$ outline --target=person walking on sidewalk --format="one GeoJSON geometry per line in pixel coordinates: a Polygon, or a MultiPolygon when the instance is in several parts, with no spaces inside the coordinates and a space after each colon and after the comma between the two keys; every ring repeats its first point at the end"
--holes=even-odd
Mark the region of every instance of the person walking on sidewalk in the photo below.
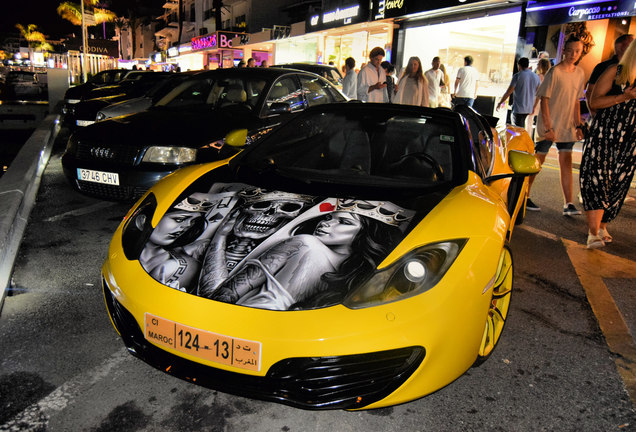
{"type": "Polygon", "coordinates": [[[379,103],[388,102],[388,96],[386,88],[386,75],[384,69],[380,66],[385,55],[385,51],[380,47],[374,47],[369,54],[370,61],[362,68],[358,74],[357,83],[357,99],[366,102],[374,102],[379,103]]]}
{"type": "Polygon", "coordinates": [[[532,111],[537,89],[541,83],[540,77],[529,69],[529,58],[523,57],[518,60],[519,71],[514,75],[508,88],[498,104],[497,109],[502,109],[511,94],[513,97],[512,112],[511,119],[513,125],[524,128],[526,118],[532,111]]]}
{"type": "Polygon", "coordinates": [[[352,100],[356,99],[357,95],[357,74],[355,71],[355,59],[349,56],[345,61],[346,74],[343,80],[343,93],[352,100]]]}
{"type": "MultiPolygon", "coordinates": [[[[537,90],[541,83],[540,77],[529,68],[529,59],[525,57],[521,57],[518,61],[519,72],[514,74],[510,84],[497,106],[498,111],[504,106],[510,95],[513,95],[513,99],[511,119],[513,125],[520,127],[525,128],[526,119],[533,111],[536,94],[537,90]]],[[[529,192],[526,202],[526,210],[539,211],[540,209],[529,197],[529,192]]]]}
{"type": "Polygon", "coordinates": [[[613,240],[607,229],[607,224],[618,215],[631,184],[636,166],[636,42],[632,41],[619,64],[608,67],[598,80],[589,101],[590,108],[597,110],[589,135],[585,142],[580,171],[580,189],[587,220],[588,229],[587,248],[600,248],[613,240]]]}
{"type": "Polygon", "coordinates": [[[420,58],[415,56],[409,59],[407,66],[404,70],[397,84],[398,89],[394,101],[394,103],[427,107],[429,105],[428,94],[428,85],[427,80],[424,76],[420,58]]]}
{"type": "Polygon", "coordinates": [[[579,38],[572,34],[567,39],[565,43],[562,61],[554,67],[549,70],[538,90],[537,94],[540,99],[540,114],[538,118],[536,131],[538,136],[538,141],[535,145],[536,156],[542,165],[552,144],[557,143],[560,180],[564,201],[563,216],[581,215],[581,211],[573,205],[572,149],[575,142],[583,138],[582,126],[579,101],[583,96],[585,81],[584,71],[577,66],[583,51],[583,44],[579,38]]]}
{"type": "Polygon", "coordinates": [[[431,64],[432,68],[426,71],[424,75],[427,80],[428,84],[428,94],[429,106],[432,108],[436,108],[441,105],[439,105],[439,101],[441,94],[441,89],[440,85],[443,81],[443,73],[440,67],[441,64],[440,57],[436,56],[432,60],[431,64]]]}
{"type": "Polygon", "coordinates": [[[477,93],[479,73],[472,65],[473,61],[473,57],[469,55],[464,58],[464,66],[458,70],[454,87],[454,94],[451,95],[454,105],[467,105],[472,107],[477,93]]]}
{"type": "Polygon", "coordinates": [[[593,70],[587,84],[585,92],[586,100],[590,114],[593,118],[595,111],[590,105],[590,99],[593,93],[596,84],[603,72],[609,67],[619,63],[628,47],[634,39],[633,35],[629,34],[623,34],[614,41],[614,54],[611,58],[596,65],[593,70]]]}

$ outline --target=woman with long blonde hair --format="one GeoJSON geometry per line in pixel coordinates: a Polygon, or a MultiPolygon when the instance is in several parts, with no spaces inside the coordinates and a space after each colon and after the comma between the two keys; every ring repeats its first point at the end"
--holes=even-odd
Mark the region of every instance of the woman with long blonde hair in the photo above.
{"type": "Polygon", "coordinates": [[[589,101],[590,108],[596,111],[589,134],[585,142],[580,171],[580,188],[587,220],[588,230],[587,248],[601,248],[613,240],[607,229],[607,223],[616,218],[630,187],[636,166],[636,41],[632,41],[619,64],[608,67],[596,83],[589,101]]]}
{"type": "Polygon", "coordinates": [[[427,88],[428,84],[426,77],[424,75],[421,60],[417,57],[411,57],[408,62],[407,66],[399,80],[397,86],[398,90],[394,102],[400,104],[404,104],[420,106],[428,106],[428,92],[427,88]]]}

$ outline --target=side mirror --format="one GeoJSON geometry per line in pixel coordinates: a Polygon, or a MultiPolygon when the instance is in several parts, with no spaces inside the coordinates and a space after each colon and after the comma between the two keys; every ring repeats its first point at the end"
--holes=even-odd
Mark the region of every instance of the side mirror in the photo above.
{"type": "Polygon", "coordinates": [[[533,155],[523,151],[515,150],[510,150],[508,156],[509,165],[515,174],[530,175],[536,174],[541,170],[541,166],[537,158],[533,155]]]}
{"type": "Polygon", "coordinates": [[[245,146],[247,139],[247,129],[238,129],[230,131],[225,137],[224,140],[227,145],[234,147],[241,147],[245,146]]]}
{"type": "Polygon", "coordinates": [[[282,114],[289,113],[291,112],[291,108],[289,104],[288,103],[280,102],[274,102],[268,109],[268,114],[282,114]]]}
{"type": "Polygon", "coordinates": [[[530,175],[536,174],[541,171],[541,166],[537,158],[528,152],[516,150],[510,150],[508,154],[508,163],[513,172],[511,173],[501,174],[490,176],[484,179],[484,183],[489,183],[506,178],[523,177],[530,175]]]}

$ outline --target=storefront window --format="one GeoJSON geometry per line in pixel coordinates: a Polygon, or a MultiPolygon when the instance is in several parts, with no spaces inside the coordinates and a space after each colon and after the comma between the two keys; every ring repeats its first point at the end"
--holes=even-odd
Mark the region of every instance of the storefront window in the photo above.
{"type": "Polygon", "coordinates": [[[310,62],[316,62],[317,60],[318,45],[317,38],[305,39],[289,40],[276,43],[275,58],[275,63],[280,64],[305,61],[310,62]]]}
{"type": "Polygon", "coordinates": [[[463,58],[470,54],[474,60],[473,65],[480,73],[477,96],[499,97],[505,93],[513,73],[520,20],[521,16],[519,11],[505,14],[413,28],[407,30],[403,57],[405,64],[411,56],[419,56],[425,70],[429,69],[433,57],[439,56],[446,69],[453,87],[458,69],[464,65],[463,58]]]}
{"type": "MultiPolygon", "coordinates": [[[[364,31],[347,34],[334,36],[327,36],[325,39],[325,63],[333,62],[341,71],[346,58],[353,57],[356,62],[356,69],[360,69],[361,65],[365,64],[368,60],[368,52],[376,46],[386,48],[389,43],[387,32],[371,33],[364,31]]],[[[386,59],[390,58],[389,52],[386,59]]]]}

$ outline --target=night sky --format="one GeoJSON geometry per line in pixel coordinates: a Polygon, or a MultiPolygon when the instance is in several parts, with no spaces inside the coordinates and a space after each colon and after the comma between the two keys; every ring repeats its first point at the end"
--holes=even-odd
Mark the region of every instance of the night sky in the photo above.
{"type": "MultiPolygon", "coordinates": [[[[57,39],[70,33],[75,33],[79,34],[79,27],[73,25],[59,16],[56,10],[58,6],[64,0],[4,0],[3,3],[8,3],[0,15],[0,34],[8,32],[11,33],[19,31],[15,28],[15,24],[19,23],[25,26],[29,24],[36,24],[39,30],[51,39],[57,39]]],[[[102,0],[102,3],[109,4],[109,9],[123,16],[128,8],[142,7],[148,5],[152,5],[159,8],[166,2],[163,0],[102,0]]],[[[75,3],[79,3],[79,0],[69,0],[75,3]]]]}

